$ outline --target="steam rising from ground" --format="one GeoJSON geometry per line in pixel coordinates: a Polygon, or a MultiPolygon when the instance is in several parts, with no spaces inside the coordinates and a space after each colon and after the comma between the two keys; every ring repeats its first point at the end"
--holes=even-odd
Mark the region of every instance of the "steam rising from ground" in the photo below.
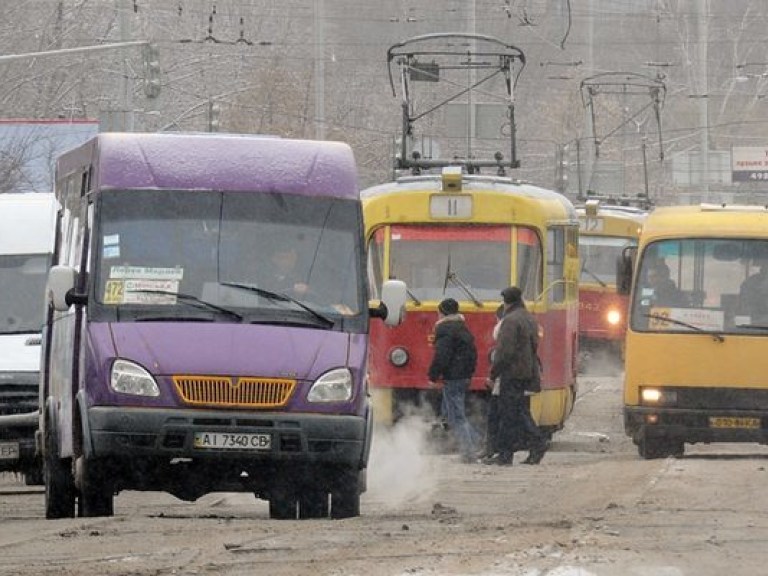
{"type": "Polygon", "coordinates": [[[387,508],[395,508],[428,502],[435,492],[438,478],[436,467],[438,460],[429,444],[429,436],[433,420],[422,415],[411,415],[401,419],[393,426],[378,425],[373,432],[372,450],[368,466],[368,491],[362,496],[368,500],[373,500],[387,508]]]}

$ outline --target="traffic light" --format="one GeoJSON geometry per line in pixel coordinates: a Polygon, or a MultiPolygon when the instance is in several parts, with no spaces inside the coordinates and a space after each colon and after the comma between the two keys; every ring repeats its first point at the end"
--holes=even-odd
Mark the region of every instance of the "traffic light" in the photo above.
{"type": "Polygon", "coordinates": [[[144,46],[144,91],[147,98],[155,98],[160,95],[161,88],[160,75],[159,52],[156,45],[151,43],[144,46]]]}

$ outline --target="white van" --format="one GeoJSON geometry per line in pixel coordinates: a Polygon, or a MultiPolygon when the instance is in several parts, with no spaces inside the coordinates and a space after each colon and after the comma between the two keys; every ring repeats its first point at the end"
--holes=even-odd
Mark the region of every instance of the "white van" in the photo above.
{"type": "Polygon", "coordinates": [[[54,245],[57,202],[53,193],[0,193],[0,471],[23,472],[27,484],[42,484],[42,469],[35,448],[35,433],[38,427],[38,394],[42,327],[45,321],[44,293],[54,245]]]}

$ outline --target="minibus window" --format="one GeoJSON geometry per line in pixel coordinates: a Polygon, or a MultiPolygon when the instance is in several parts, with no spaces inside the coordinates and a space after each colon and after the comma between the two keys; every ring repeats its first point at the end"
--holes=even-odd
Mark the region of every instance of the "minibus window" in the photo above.
{"type": "Polygon", "coordinates": [[[634,330],[663,331],[691,331],[727,332],[764,331],[768,323],[768,265],[762,266],[764,253],[768,258],[768,240],[686,239],[658,241],[646,247],[640,263],[634,294],[631,325],[634,330]],[[674,322],[665,322],[663,318],[670,318],[674,322]]]}

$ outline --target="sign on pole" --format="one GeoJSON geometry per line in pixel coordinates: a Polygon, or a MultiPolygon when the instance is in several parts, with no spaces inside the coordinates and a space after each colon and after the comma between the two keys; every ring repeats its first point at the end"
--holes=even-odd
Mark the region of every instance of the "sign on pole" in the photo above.
{"type": "Polygon", "coordinates": [[[768,146],[760,146],[742,147],[734,146],[732,149],[732,181],[737,182],[768,181],[768,146]]]}

